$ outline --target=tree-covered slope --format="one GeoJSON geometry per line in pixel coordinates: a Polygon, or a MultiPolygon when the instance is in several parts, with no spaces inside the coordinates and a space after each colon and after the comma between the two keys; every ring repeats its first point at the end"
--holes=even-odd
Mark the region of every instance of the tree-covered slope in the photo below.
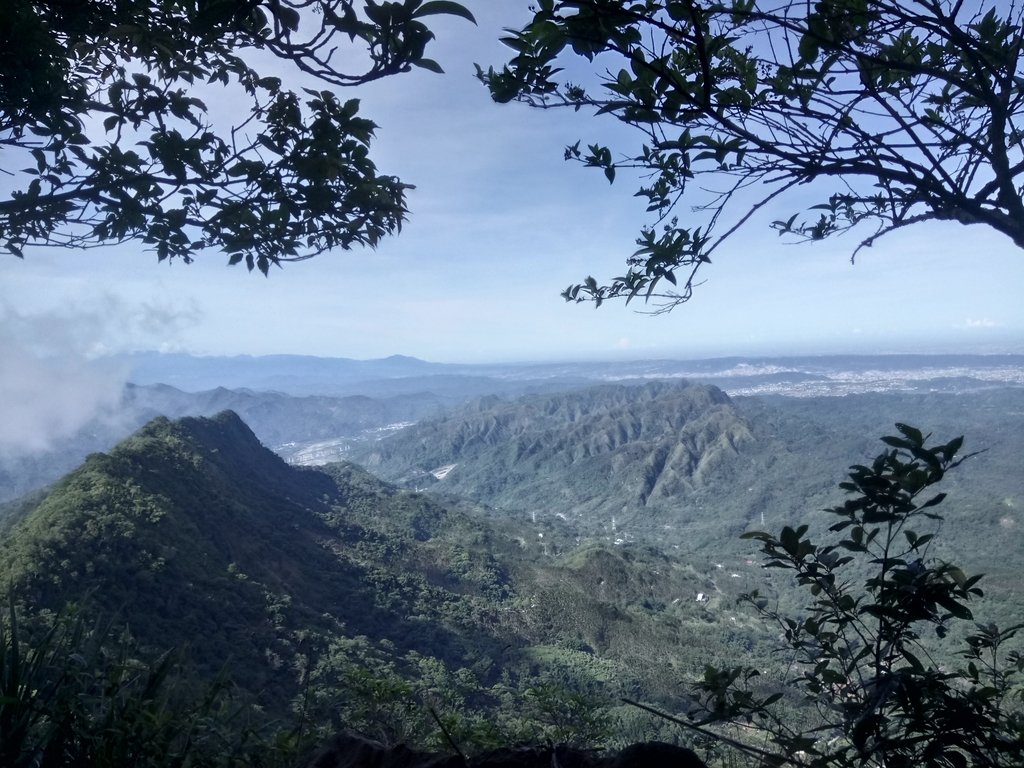
{"type": "Polygon", "coordinates": [[[227,411],[214,418],[157,419],[107,454],[95,454],[41,499],[20,504],[0,545],[0,576],[28,610],[57,612],[70,603],[89,616],[113,617],[127,625],[141,654],[147,656],[186,645],[196,674],[207,680],[223,669],[267,712],[281,715],[303,707],[324,724],[344,712],[367,721],[376,710],[360,709],[366,696],[403,701],[410,722],[431,724],[422,698],[428,694],[477,717],[501,722],[508,734],[527,727],[517,712],[532,705],[529,692],[541,683],[611,701],[622,693],[670,703],[710,658],[725,658],[738,631],[749,649],[763,641],[764,633],[735,610],[734,597],[760,577],[752,567],[734,580],[703,557],[606,544],[579,545],[576,532],[556,516],[540,522],[501,520],[474,506],[405,490],[383,483],[354,465],[335,464],[320,470],[293,468],[265,449],[237,416],[227,411]]]}
{"type": "MultiPolygon", "coordinates": [[[[761,567],[755,543],[736,539],[739,531],[766,528],[820,518],[820,507],[842,500],[834,488],[844,466],[858,460],[854,438],[838,439],[840,415],[822,418],[817,404],[744,406],[745,416],[715,389],[683,387],[610,388],[576,403],[567,397],[526,400],[532,418],[565,421],[578,443],[560,442],[560,478],[571,478],[575,461],[621,459],[586,477],[592,496],[615,496],[626,460],[615,434],[640,458],[667,433],[700,425],[712,437],[718,424],[744,428],[731,448],[692,429],[692,444],[720,450],[713,466],[691,473],[684,489],[644,527],[636,519],[653,511],[639,505],[632,520],[615,509],[617,529],[587,537],[582,516],[553,497],[536,518],[388,485],[351,463],[306,470],[288,465],[264,448],[236,415],[155,421],[107,454],[95,454],[42,497],[10,505],[0,541],[0,576],[26,608],[44,615],[71,603],[88,616],[114,617],[128,626],[141,656],[173,647],[188,646],[194,674],[208,680],[223,668],[267,714],[293,718],[297,712],[326,731],[348,723],[401,725],[370,734],[386,740],[438,737],[430,707],[475,733],[466,739],[551,736],[573,722],[602,704],[602,730],[625,740],[662,735],[637,713],[612,706],[620,695],[640,699],[680,712],[709,662],[723,667],[741,661],[778,672],[772,634],[735,600],[755,588],[782,608],[801,611],[792,586],[761,567]],[[612,426],[617,419],[631,419],[634,438],[612,426]],[[585,407],[604,396],[605,411],[585,407]]],[[[940,535],[928,554],[966,564],[970,572],[993,571],[975,616],[1011,624],[1019,615],[1019,536],[1013,504],[1020,476],[1007,476],[1010,437],[951,474],[940,535]],[[996,466],[962,480],[991,457],[996,466]],[[984,548],[993,568],[978,562],[984,548]]],[[[465,443],[498,452],[510,434],[529,435],[529,421],[488,402],[473,411],[494,429],[466,432],[465,443]]],[[[1009,423],[1016,417],[1011,401],[999,396],[988,413],[1009,423]]],[[[881,404],[857,401],[856,418],[889,418],[881,404]]]]}
{"type": "MultiPolygon", "coordinates": [[[[262,447],[236,415],[226,412],[213,419],[155,420],[108,454],[95,454],[59,484],[13,528],[0,549],[0,574],[32,608],[58,610],[71,600],[99,613],[122,616],[141,645],[156,650],[187,643],[200,667],[209,673],[226,664],[245,673],[245,688],[287,694],[298,683],[292,668],[304,635],[343,633],[387,640],[401,649],[442,650],[453,660],[468,651],[459,626],[435,613],[429,622],[411,624],[421,602],[443,604],[448,591],[418,577],[414,565],[404,559],[400,542],[379,544],[383,535],[359,524],[376,517],[413,530],[421,518],[440,529],[447,510],[431,500],[389,491],[365,476],[360,485],[347,478],[293,468],[262,447]]],[[[480,589],[467,578],[444,574],[470,604],[480,589]]],[[[474,651],[488,642],[480,631],[471,640],[474,651]]]]}
{"type": "Polygon", "coordinates": [[[426,420],[372,446],[356,460],[385,477],[416,486],[432,486],[478,498],[488,503],[533,513],[568,516],[587,530],[647,510],[651,516],[677,506],[680,498],[707,484],[709,476],[730,460],[751,440],[749,427],[726,395],[715,387],[694,384],[657,382],[641,386],[600,386],[555,395],[531,396],[514,401],[486,398],[452,415],[426,420]]]}
{"type": "Polygon", "coordinates": [[[964,394],[932,393],[869,393],[832,397],[727,397],[717,389],[697,384],[660,382],[640,385],[597,386],[549,396],[531,396],[515,400],[487,399],[416,424],[374,444],[355,458],[385,478],[433,491],[465,494],[515,518],[564,519],[579,533],[615,540],[652,542],[717,561],[745,552],[735,537],[744,531],[812,521],[821,509],[836,502],[846,467],[875,455],[878,436],[891,432],[895,422],[912,423],[939,436],[965,435],[966,450],[979,452],[945,481],[955,512],[945,527],[943,556],[955,557],[976,570],[993,573],[1003,584],[1021,563],[1024,493],[1020,456],[1024,455],[1024,389],[996,388],[964,394]]]}

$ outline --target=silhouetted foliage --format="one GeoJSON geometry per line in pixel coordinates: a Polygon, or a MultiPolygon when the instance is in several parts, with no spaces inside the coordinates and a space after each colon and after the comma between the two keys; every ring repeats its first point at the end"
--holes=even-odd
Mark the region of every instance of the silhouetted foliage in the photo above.
{"type": "Polygon", "coordinates": [[[931,219],[985,225],[1024,248],[1024,203],[1020,189],[1024,166],[1024,101],[1022,8],[989,2],[865,0],[695,2],[691,0],[540,0],[531,23],[503,39],[515,54],[504,68],[478,71],[496,101],[519,100],[540,108],[592,108],[634,128],[642,138],[642,147],[618,156],[602,143],[569,145],[565,157],[602,170],[611,182],[619,169],[637,169],[643,180],[637,192],[657,221],[642,231],[624,274],[602,285],[592,277],[562,294],[569,301],[657,298],[665,310],[689,299],[701,269],[729,236],[765,207],[789,199],[801,207],[810,195],[809,215],[797,212],[771,224],[781,234],[814,241],[864,225],[858,249],[897,229],[931,219]],[[589,75],[574,83],[579,67],[561,65],[572,55],[591,61],[599,87],[591,88],[589,75]]]}
{"type": "Polygon", "coordinates": [[[149,245],[160,260],[179,258],[187,263],[204,250],[216,248],[266,274],[271,265],[311,257],[330,249],[373,244],[400,227],[406,213],[405,183],[378,171],[368,153],[375,124],[358,115],[359,101],[341,99],[331,90],[290,90],[280,77],[263,75],[254,63],[264,53],[277,58],[285,72],[306,73],[328,88],[358,85],[416,67],[441,71],[424,53],[433,36],[424,21],[437,13],[473,18],[465,8],[449,0],[390,2],[339,0],[206,0],[202,2],[135,0],[129,2],[5,0],[0,26],[0,142],[7,171],[22,166],[10,196],[0,200],[0,248],[19,256],[31,244],[81,248],[133,240],[149,245]]]}
{"type": "MultiPolygon", "coordinates": [[[[1024,758],[1024,709],[1020,684],[1024,655],[1005,646],[1022,626],[1001,630],[991,624],[977,624],[957,654],[959,665],[938,661],[934,650],[955,622],[974,619],[968,603],[983,594],[977,585],[981,579],[931,555],[932,533],[919,533],[920,527],[942,520],[935,510],[946,496],[929,490],[959,463],[962,437],[930,448],[920,429],[897,423],[899,434],[881,438],[890,447],[869,465],[855,465],[840,487],[852,495],[842,504],[826,511],[837,520],[828,528],[839,539],[825,544],[813,542],[806,526],[783,528],[778,536],[762,532],[746,533],[745,537],[761,542],[766,568],[787,570],[812,598],[802,614],[787,616],[756,592],[744,597],[780,634],[787,671],[779,689],[767,695],[756,687],[762,674],[752,667],[709,668],[701,686],[708,715],[702,726],[721,721],[751,724],[754,736],[766,738],[771,756],[758,746],[750,750],[783,764],[829,767],[866,766],[1019,766],[1024,758]],[[795,721],[777,705],[792,692],[804,716],[795,721]]],[[[745,744],[761,743],[747,734],[745,744]]]]}
{"type": "Polygon", "coordinates": [[[77,765],[98,768],[197,766],[283,766],[293,764],[302,742],[295,734],[276,734],[270,729],[254,726],[245,708],[232,701],[231,688],[223,679],[210,682],[197,689],[180,674],[176,655],[168,652],[150,664],[135,660],[130,638],[114,636],[111,625],[88,625],[83,618],[61,613],[45,624],[33,618],[31,631],[19,623],[18,611],[8,602],[0,619],[0,763],[7,768],[64,768],[77,765]]]}

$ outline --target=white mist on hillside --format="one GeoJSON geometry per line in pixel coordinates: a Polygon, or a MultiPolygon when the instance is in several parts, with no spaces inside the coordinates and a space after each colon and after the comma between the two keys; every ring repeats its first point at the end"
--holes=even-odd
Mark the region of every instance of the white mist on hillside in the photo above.
{"type": "Polygon", "coordinates": [[[161,330],[173,330],[183,321],[173,310],[147,305],[130,305],[108,295],[100,306],[67,308],[33,315],[20,314],[0,305],[0,456],[12,457],[51,450],[96,418],[112,419],[116,417],[129,371],[126,365],[98,356],[115,349],[135,346],[161,330]]]}
{"type": "Polygon", "coordinates": [[[113,409],[119,403],[125,379],[124,372],[81,357],[40,357],[21,347],[7,335],[0,337],[0,357],[5,361],[0,371],[0,454],[11,455],[35,453],[51,449],[60,439],[74,434],[92,419],[113,409]]]}

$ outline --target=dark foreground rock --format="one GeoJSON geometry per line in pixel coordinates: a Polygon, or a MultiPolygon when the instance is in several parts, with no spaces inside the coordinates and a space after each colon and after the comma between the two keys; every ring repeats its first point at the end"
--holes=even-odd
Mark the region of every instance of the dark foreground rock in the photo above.
{"type": "Polygon", "coordinates": [[[562,746],[528,747],[496,750],[469,758],[416,751],[403,746],[389,747],[352,735],[338,735],[308,764],[306,768],[706,768],[705,764],[689,749],[658,742],[634,744],[615,754],[600,754],[562,746]]]}

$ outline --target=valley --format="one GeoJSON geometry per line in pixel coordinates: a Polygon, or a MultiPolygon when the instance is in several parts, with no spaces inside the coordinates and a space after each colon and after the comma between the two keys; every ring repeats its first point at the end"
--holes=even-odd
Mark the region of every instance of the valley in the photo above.
{"type": "MultiPolygon", "coordinates": [[[[766,396],[813,399],[873,393],[935,395],[983,393],[987,390],[1024,387],[1024,355],[891,355],[636,361],[632,362],[471,365],[438,364],[401,356],[367,361],[285,355],[258,357],[213,357],[142,353],[115,360],[132,373],[116,406],[99,412],[83,427],[42,450],[0,452],[0,501],[9,500],[47,485],[78,465],[90,452],[107,450],[155,416],[212,415],[227,408],[236,411],[264,443],[295,464],[317,464],[346,459],[388,433],[486,396],[510,400],[524,396],[577,390],[600,384],[638,384],[655,381],[692,381],[715,385],[731,397],[766,396]]],[[[875,429],[889,429],[891,422],[875,429]]]]}
{"type": "MultiPolygon", "coordinates": [[[[843,503],[842,482],[850,464],[869,464],[901,422],[935,433],[929,445],[964,434],[967,459],[942,479],[942,519],[929,522],[928,562],[950,561],[985,577],[972,609],[977,622],[1023,622],[1024,387],[1018,386],[1019,361],[923,361],[915,368],[900,360],[764,363],[720,361],[706,384],[673,375],[665,363],[610,382],[552,369],[552,379],[520,378],[517,391],[487,392],[455,401],[429,391],[376,398],[221,389],[194,392],[155,383],[128,387],[122,412],[69,441],[64,461],[86,445],[90,454],[76,470],[47,469],[64,477],[0,507],[0,572],[21,610],[46,622],[70,604],[87,617],[121,617],[129,625],[132,651],[141,664],[172,648],[189,648],[179,672],[195,691],[222,673],[233,681],[234,698],[261,722],[301,720],[312,742],[346,726],[382,741],[446,748],[437,716],[467,749],[546,740],[617,747],[647,738],[691,743],[712,760],[720,749],[622,702],[629,698],[685,717],[707,706],[708,669],[750,664],[763,672],[756,691],[775,693],[788,665],[778,653],[779,635],[740,597],[754,592],[778,610],[801,616],[808,598],[785,573],[765,567],[760,544],[743,533],[808,527],[829,542],[824,508],[843,503]]],[[[967,622],[943,643],[927,638],[929,653],[952,664],[951,643],[963,640],[967,622]]],[[[797,701],[785,698],[779,706],[802,718],[797,701]]]]}

